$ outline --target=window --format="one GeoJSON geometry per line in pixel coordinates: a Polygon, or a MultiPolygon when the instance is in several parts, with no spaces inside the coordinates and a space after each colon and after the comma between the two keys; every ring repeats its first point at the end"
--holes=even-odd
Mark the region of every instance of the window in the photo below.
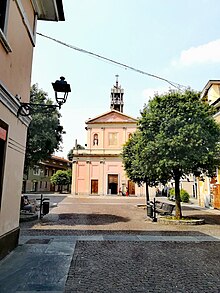
{"type": "Polygon", "coordinates": [[[49,169],[47,167],[45,170],[45,175],[44,173],[45,177],[47,177],[49,176],[49,169]]]}
{"type": "Polygon", "coordinates": [[[98,134],[96,134],[98,133],[94,134],[93,139],[93,145],[98,145],[98,134]]]}
{"type": "Polygon", "coordinates": [[[118,143],[118,133],[109,133],[108,137],[109,143],[109,145],[117,145],[118,143]]]}
{"type": "Polygon", "coordinates": [[[40,175],[40,168],[38,166],[34,166],[33,171],[33,175],[38,176],[40,175]]]}
{"type": "Polygon", "coordinates": [[[4,47],[7,53],[12,52],[12,50],[8,42],[6,37],[7,25],[8,10],[9,4],[8,6],[9,0],[0,0],[0,41],[4,47]]]}
{"type": "Polygon", "coordinates": [[[0,3],[0,28],[4,33],[5,31],[6,24],[6,20],[7,4],[8,0],[1,0],[0,3]]]}

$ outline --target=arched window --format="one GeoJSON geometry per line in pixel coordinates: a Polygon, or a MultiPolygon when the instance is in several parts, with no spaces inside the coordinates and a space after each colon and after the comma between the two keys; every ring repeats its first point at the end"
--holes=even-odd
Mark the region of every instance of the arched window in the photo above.
{"type": "Polygon", "coordinates": [[[129,140],[132,136],[132,133],[129,133],[128,138],[129,140]]]}
{"type": "Polygon", "coordinates": [[[96,132],[93,136],[93,145],[98,145],[98,135],[96,132]]]}

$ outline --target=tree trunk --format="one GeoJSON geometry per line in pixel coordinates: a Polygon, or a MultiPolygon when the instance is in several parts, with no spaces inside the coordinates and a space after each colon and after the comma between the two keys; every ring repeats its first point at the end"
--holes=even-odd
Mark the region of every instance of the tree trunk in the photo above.
{"type": "Polygon", "coordinates": [[[179,171],[175,171],[174,173],[175,187],[175,215],[177,219],[181,219],[182,217],[181,203],[179,202],[181,202],[180,197],[180,187],[179,189],[180,181],[180,175],[179,171]]]}
{"type": "Polygon", "coordinates": [[[149,195],[149,186],[147,182],[145,182],[146,186],[146,205],[150,202],[149,195]]]}

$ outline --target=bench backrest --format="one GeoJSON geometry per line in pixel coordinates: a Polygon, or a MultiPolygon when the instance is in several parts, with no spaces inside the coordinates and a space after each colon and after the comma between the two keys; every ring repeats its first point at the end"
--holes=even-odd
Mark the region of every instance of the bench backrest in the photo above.
{"type": "Polygon", "coordinates": [[[157,201],[155,201],[155,209],[162,209],[163,202],[157,201]]]}
{"type": "Polygon", "coordinates": [[[162,203],[162,210],[164,210],[166,212],[172,213],[173,210],[175,206],[167,203],[162,203]]]}

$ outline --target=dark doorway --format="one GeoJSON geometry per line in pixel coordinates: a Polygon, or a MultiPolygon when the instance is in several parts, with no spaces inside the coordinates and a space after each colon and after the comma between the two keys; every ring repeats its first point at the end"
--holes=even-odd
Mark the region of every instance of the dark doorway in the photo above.
{"type": "Polygon", "coordinates": [[[95,179],[91,180],[91,194],[98,194],[98,180],[93,180],[95,179]]]}
{"type": "Polygon", "coordinates": [[[1,120],[0,121],[0,206],[1,208],[2,192],[3,183],[4,171],[5,159],[6,145],[7,135],[8,125],[1,120]]]}
{"type": "Polygon", "coordinates": [[[108,189],[107,193],[110,194],[118,194],[118,175],[113,174],[109,174],[108,177],[108,189]]]}

